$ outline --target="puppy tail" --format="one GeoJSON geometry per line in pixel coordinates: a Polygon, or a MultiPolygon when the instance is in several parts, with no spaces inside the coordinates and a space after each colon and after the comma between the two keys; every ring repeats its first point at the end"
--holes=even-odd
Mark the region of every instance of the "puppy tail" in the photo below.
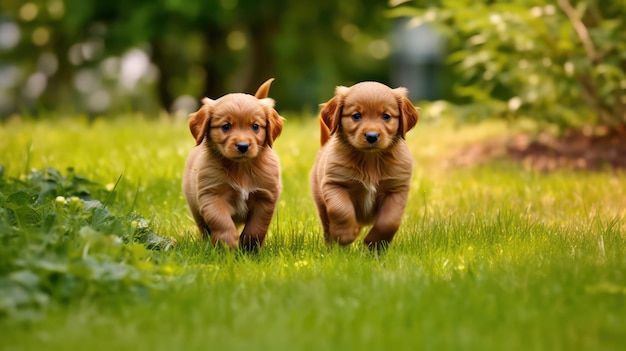
{"type": "Polygon", "coordinates": [[[260,99],[267,98],[269,94],[270,87],[272,83],[274,80],[274,78],[270,78],[264,82],[257,90],[255,94],[255,98],[260,99]]]}
{"type": "Polygon", "coordinates": [[[330,138],[331,133],[330,130],[321,117],[319,118],[320,128],[320,140],[321,146],[324,146],[330,138]]]}

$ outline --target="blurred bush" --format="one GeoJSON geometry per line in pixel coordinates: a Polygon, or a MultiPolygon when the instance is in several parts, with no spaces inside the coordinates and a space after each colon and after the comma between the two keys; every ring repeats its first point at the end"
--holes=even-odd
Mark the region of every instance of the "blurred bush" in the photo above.
{"type": "Polygon", "coordinates": [[[388,73],[387,63],[390,52],[387,34],[391,21],[384,16],[389,4],[383,1],[323,0],[312,2],[292,0],[217,0],[195,1],[169,0],[142,1],[132,0],[3,0],[0,6],[0,117],[16,112],[35,113],[51,110],[95,115],[111,111],[142,111],[153,114],[162,107],[171,110],[195,108],[202,95],[216,98],[230,91],[254,92],[257,86],[270,77],[277,77],[270,94],[277,99],[279,109],[302,109],[304,105],[316,109],[318,104],[330,98],[335,85],[347,84],[366,79],[385,81],[388,73]]]}
{"type": "Polygon", "coordinates": [[[411,17],[410,26],[430,25],[446,37],[449,54],[447,63],[454,72],[453,91],[449,99],[461,103],[460,116],[468,121],[496,116],[508,118],[526,117],[555,125],[561,129],[571,127],[577,128],[588,124],[605,126],[611,131],[626,134],[626,6],[622,0],[599,1],[595,0],[520,0],[512,1],[496,0],[479,2],[468,0],[443,0],[423,6],[423,1],[412,2],[396,1],[402,4],[391,11],[392,17],[411,17]]]}
{"type": "Polygon", "coordinates": [[[203,1],[157,0],[148,2],[133,0],[4,0],[0,5],[0,120],[14,113],[39,115],[43,112],[102,114],[140,111],[151,116],[164,110],[187,113],[197,107],[201,96],[216,98],[232,91],[253,92],[266,78],[277,77],[271,92],[280,111],[317,111],[317,105],[331,97],[335,85],[349,85],[361,80],[377,80],[393,86],[408,86],[413,100],[447,99],[462,122],[494,117],[513,118],[526,117],[561,128],[580,127],[587,124],[608,126],[612,131],[626,132],[626,7],[622,0],[556,0],[497,0],[478,2],[467,0],[443,0],[439,1],[319,0],[313,3],[294,0],[211,0],[203,1]]]}

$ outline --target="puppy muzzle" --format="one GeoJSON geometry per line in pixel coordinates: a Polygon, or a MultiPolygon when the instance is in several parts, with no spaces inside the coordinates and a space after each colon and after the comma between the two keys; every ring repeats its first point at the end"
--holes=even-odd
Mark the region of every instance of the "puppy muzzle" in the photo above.
{"type": "Polygon", "coordinates": [[[236,148],[242,155],[247,153],[251,144],[244,142],[240,142],[235,145],[236,148]]]}
{"type": "Polygon", "coordinates": [[[368,143],[372,145],[376,143],[379,139],[379,134],[374,132],[367,132],[369,133],[365,133],[365,138],[368,143]]]}

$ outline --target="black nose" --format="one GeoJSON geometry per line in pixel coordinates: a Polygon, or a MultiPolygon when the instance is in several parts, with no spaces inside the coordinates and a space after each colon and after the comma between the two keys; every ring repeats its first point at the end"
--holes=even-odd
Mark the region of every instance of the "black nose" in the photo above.
{"type": "Polygon", "coordinates": [[[365,136],[366,140],[371,144],[373,144],[378,141],[379,137],[379,133],[369,132],[365,134],[365,136]]]}
{"type": "Polygon", "coordinates": [[[243,154],[247,152],[249,148],[249,143],[241,142],[235,145],[238,151],[243,154]]]}

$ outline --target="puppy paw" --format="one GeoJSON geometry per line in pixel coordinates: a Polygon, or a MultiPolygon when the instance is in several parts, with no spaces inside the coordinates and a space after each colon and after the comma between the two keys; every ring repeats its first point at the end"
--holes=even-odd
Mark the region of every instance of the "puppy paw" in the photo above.
{"type": "Polygon", "coordinates": [[[216,246],[221,245],[223,245],[231,249],[234,249],[238,247],[239,243],[238,237],[237,236],[225,235],[220,235],[216,233],[212,233],[214,234],[211,234],[211,239],[212,243],[216,246]]]}
{"type": "Polygon", "coordinates": [[[364,243],[369,250],[374,253],[381,254],[385,252],[388,248],[390,244],[390,241],[386,240],[373,241],[369,241],[365,240],[364,243]]]}
{"type": "Polygon", "coordinates": [[[360,231],[360,228],[342,227],[344,228],[335,228],[335,230],[331,229],[329,236],[331,242],[337,243],[341,245],[348,245],[355,241],[359,235],[360,231]]]}
{"type": "Polygon", "coordinates": [[[240,236],[239,243],[239,247],[244,251],[250,253],[257,253],[262,245],[262,241],[258,238],[254,236],[250,235],[243,234],[240,236]]]}

